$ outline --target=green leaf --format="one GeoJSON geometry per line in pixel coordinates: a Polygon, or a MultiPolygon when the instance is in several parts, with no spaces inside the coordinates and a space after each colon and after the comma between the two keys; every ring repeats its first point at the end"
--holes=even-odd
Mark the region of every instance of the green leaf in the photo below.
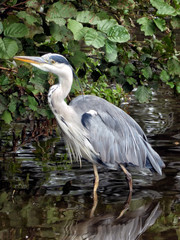
{"type": "Polygon", "coordinates": [[[176,75],[180,76],[180,64],[179,60],[175,58],[172,58],[168,60],[167,65],[169,73],[170,74],[173,76],[176,75]]]}
{"type": "Polygon", "coordinates": [[[21,38],[27,35],[29,31],[28,30],[27,26],[25,24],[21,23],[13,23],[11,24],[4,29],[4,35],[6,36],[18,38],[21,38]]]}
{"type": "Polygon", "coordinates": [[[156,25],[159,29],[161,31],[165,31],[166,29],[166,21],[163,19],[157,18],[153,20],[156,25]]]}
{"type": "Polygon", "coordinates": [[[139,86],[136,91],[135,94],[135,96],[139,101],[141,103],[149,102],[150,96],[151,98],[151,94],[152,94],[150,89],[148,87],[144,86],[139,86]]]}
{"type": "Polygon", "coordinates": [[[48,112],[47,109],[43,108],[39,109],[38,108],[38,113],[44,117],[47,117],[48,116],[48,112]]]}
{"type": "Polygon", "coordinates": [[[178,15],[177,17],[173,17],[171,21],[171,26],[172,24],[173,29],[180,29],[180,18],[178,15]]]}
{"type": "Polygon", "coordinates": [[[1,86],[6,85],[10,84],[9,83],[9,79],[6,75],[2,74],[0,77],[0,84],[1,86]]]}
{"type": "Polygon", "coordinates": [[[171,6],[163,0],[150,0],[151,3],[153,7],[154,7],[158,10],[157,13],[159,15],[168,15],[173,16],[177,15],[176,10],[171,6]]]}
{"type": "Polygon", "coordinates": [[[116,26],[111,27],[108,31],[107,35],[109,40],[113,42],[123,43],[128,41],[130,39],[130,35],[128,31],[125,27],[118,25],[114,25],[116,26]]]}
{"type": "Polygon", "coordinates": [[[109,69],[110,76],[113,77],[117,77],[119,74],[118,66],[111,66],[109,69]]]}
{"type": "Polygon", "coordinates": [[[126,79],[129,84],[131,85],[135,85],[137,82],[135,78],[131,77],[130,77],[126,79]]]}
{"type": "Polygon", "coordinates": [[[83,63],[85,63],[87,59],[86,60],[86,56],[84,52],[80,51],[75,51],[74,56],[71,56],[70,59],[73,64],[75,67],[76,68],[77,68],[81,67],[83,63]]]}
{"type": "Polygon", "coordinates": [[[57,24],[61,26],[64,25],[65,21],[64,18],[69,18],[76,17],[77,13],[77,11],[75,7],[70,3],[68,3],[64,4],[60,2],[57,2],[52,5],[52,6],[48,11],[46,17],[46,19],[48,22],[53,21],[57,24]]]}
{"type": "Polygon", "coordinates": [[[74,36],[74,39],[78,41],[79,40],[83,37],[83,36],[80,31],[81,30],[83,29],[83,25],[75,20],[70,19],[68,20],[68,24],[67,26],[69,30],[71,30],[74,36]]]}
{"type": "Polygon", "coordinates": [[[17,14],[17,16],[21,19],[22,19],[26,20],[27,24],[32,25],[34,25],[34,23],[39,22],[39,19],[36,17],[32,15],[31,15],[28,13],[24,11],[19,11],[17,14]]]}
{"type": "Polygon", "coordinates": [[[146,37],[147,36],[152,36],[154,34],[155,30],[155,26],[153,20],[151,20],[146,17],[143,17],[137,20],[137,21],[141,26],[141,31],[144,31],[146,37]]]}
{"type": "Polygon", "coordinates": [[[6,98],[2,95],[0,95],[0,114],[4,112],[3,111],[7,108],[7,104],[8,104],[7,98],[6,98]]]}
{"type": "Polygon", "coordinates": [[[11,120],[12,122],[12,117],[10,112],[7,110],[5,110],[2,115],[1,117],[4,121],[5,123],[10,124],[11,120]]]}
{"type": "Polygon", "coordinates": [[[11,101],[8,106],[9,111],[12,113],[16,110],[16,102],[15,101],[11,101]]]}
{"type": "Polygon", "coordinates": [[[49,22],[55,22],[57,25],[62,26],[66,24],[66,20],[62,17],[62,13],[60,12],[58,8],[54,7],[55,8],[50,9],[47,14],[46,17],[46,21],[49,22]]]}
{"type": "Polygon", "coordinates": [[[106,59],[108,62],[112,62],[116,60],[117,56],[117,48],[116,43],[112,42],[108,40],[107,39],[105,43],[106,59]]]}
{"type": "Polygon", "coordinates": [[[70,30],[65,27],[67,26],[60,26],[54,23],[53,22],[50,26],[50,30],[51,34],[56,41],[66,42],[72,39],[72,34],[70,30]]]}
{"type": "Polygon", "coordinates": [[[99,17],[97,17],[95,13],[88,11],[80,11],[82,12],[78,12],[76,19],[78,22],[87,23],[91,24],[92,25],[96,25],[98,23],[99,19],[99,17]]]}
{"type": "Polygon", "coordinates": [[[29,109],[30,107],[33,111],[37,111],[37,108],[38,104],[35,98],[31,96],[28,96],[29,109]]]}
{"type": "Polygon", "coordinates": [[[146,79],[148,79],[152,77],[152,70],[150,66],[146,66],[148,67],[143,68],[141,71],[143,75],[146,79]]]}
{"type": "Polygon", "coordinates": [[[107,33],[108,33],[109,29],[115,25],[117,25],[117,21],[114,19],[107,19],[99,21],[98,21],[97,25],[97,29],[102,32],[107,33]]]}
{"type": "Polygon", "coordinates": [[[78,38],[81,39],[82,39],[91,28],[87,27],[83,27],[78,33],[78,38]]]}
{"type": "Polygon", "coordinates": [[[174,88],[174,83],[172,82],[167,82],[165,83],[171,87],[169,88],[174,88]]]}
{"type": "Polygon", "coordinates": [[[90,28],[87,32],[85,36],[85,42],[88,46],[91,45],[96,48],[99,48],[104,46],[105,42],[105,37],[99,32],[95,30],[90,28]]]}
{"type": "Polygon", "coordinates": [[[3,25],[1,21],[0,23],[0,34],[2,34],[3,30],[3,25]]]}
{"type": "Polygon", "coordinates": [[[179,94],[180,92],[180,81],[179,81],[176,86],[176,89],[179,94]]]}
{"type": "Polygon", "coordinates": [[[132,76],[134,71],[135,71],[135,66],[131,63],[127,63],[129,64],[126,64],[124,71],[127,77],[128,76],[132,76]]]}
{"type": "Polygon", "coordinates": [[[32,85],[27,85],[28,89],[32,92],[33,92],[34,95],[38,93],[39,92],[43,93],[45,90],[45,88],[46,78],[37,76],[33,77],[31,77],[30,80],[30,82],[34,84],[34,88],[32,85]]]}
{"type": "Polygon", "coordinates": [[[17,76],[20,78],[24,78],[28,76],[29,74],[29,69],[27,67],[23,66],[21,66],[18,70],[17,76]]]}
{"type": "Polygon", "coordinates": [[[16,41],[12,39],[8,38],[1,39],[0,37],[0,58],[5,59],[12,58],[18,51],[18,46],[16,41]]]}
{"type": "Polygon", "coordinates": [[[169,74],[166,72],[168,71],[162,70],[160,74],[160,79],[164,82],[168,82],[170,78],[169,74]]]}

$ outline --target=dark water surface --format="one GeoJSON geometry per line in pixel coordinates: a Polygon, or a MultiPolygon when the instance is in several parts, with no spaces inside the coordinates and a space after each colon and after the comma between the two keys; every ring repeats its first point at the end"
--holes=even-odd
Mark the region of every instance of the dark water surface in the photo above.
{"type": "MultiPolygon", "coordinates": [[[[9,152],[11,149],[12,131],[15,127],[16,134],[20,134],[24,124],[16,124],[8,129],[1,125],[0,185],[0,239],[43,239],[76,240],[85,239],[106,240],[132,240],[136,239],[159,240],[180,240],[180,98],[175,97],[169,90],[163,89],[154,95],[152,102],[148,104],[139,104],[133,100],[130,104],[122,106],[141,126],[146,133],[150,142],[163,159],[166,165],[162,176],[152,174],[148,172],[132,170],[133,176],[133,185],[134,189],[129,209],[122,215],[128,195],[128,187],[123,173],[100,168],[100,185],[98,189],[98,202],[94,216],[90,217],[93,202],[92,193],[94,176],[91,164],[84,162],[81,169],[78,163],[70,164],[64,149],[63,141],[54,135],[50,138],[43,138],[38,141],[33,141],[22,146],[15,153],[9,152]]],[[[27,129],[32,127],[27,125],[27,129]]]]}

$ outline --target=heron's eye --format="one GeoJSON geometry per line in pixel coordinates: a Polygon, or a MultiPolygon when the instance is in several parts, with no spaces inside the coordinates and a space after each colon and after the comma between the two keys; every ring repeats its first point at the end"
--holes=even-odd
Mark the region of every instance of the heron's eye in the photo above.
{"type": "Polygon", "coordinates": [[[52,63],[50,64],[52,64],[56,63],[55,62],[52,58],[50,62],[52,63]]]}

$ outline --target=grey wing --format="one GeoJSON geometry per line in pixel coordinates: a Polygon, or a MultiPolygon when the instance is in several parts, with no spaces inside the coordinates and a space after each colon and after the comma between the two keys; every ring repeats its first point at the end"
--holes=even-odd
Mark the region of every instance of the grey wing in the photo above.
{"type": "Polygon", "coordinates": [[[117,169],[120,163],[125,164],[132,164],[137,166],[144,167],[146,162],[146,158],[144,149],[142,136],[138,134],[129,126],[127,122],[122,121],[120,122],[114,119],[106,112],[99,112],[93,115],[89,112],[82,115],[82,123],[87,130],[88,131],[89,139],[96,152],[100,154],[101,159],[109,168],[113,169],[117,169]]]}
{"type": "Polygon", "coordinates": [[[147,141],[147,139],[143,131],[137,123],[127,114],[119,108],[100,98],[93,96],[80,96],[74,100],[73,100],[72,104],[75,110],[82,116],[81,120],[83,125],[88,131],[89,139],[96,152],[99,153],[104,164],[113,169],[117,169],[119,164],[128,164],[137,166],[142,167],[147,167],[155,170],[160,174],[162,173],[161,168],[164,167],[164,163],[156,152],[155,152],[147,141]]]}

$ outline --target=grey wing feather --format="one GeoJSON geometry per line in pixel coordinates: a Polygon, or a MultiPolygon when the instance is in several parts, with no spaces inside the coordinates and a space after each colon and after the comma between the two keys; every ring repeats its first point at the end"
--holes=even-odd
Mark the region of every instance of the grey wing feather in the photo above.
{"type": "Polygon", "coordinates": [[[143,143],[141,139],[136,138],[143,138],[139,135],[135,136],[131,128],[130,130],[127,123],[122,121],[121,123],[121,127],[113,128],[118,124],[115,119],[114,119],[106,112],[98,112],[98,115],[93,116],[89,114],[89,119],[87,118],[86,113],[82,116],[82,123],[87,129],[89,133],[89,139],[96,152],[100,154],[102,161],[110,168],[117,169],[119,163],[127,164],[131,164],[142,167],[145,166],[145,155],[143,149],[142,143],[143,143]]]}
{"type": "Polygon", "coordinates": [[[162,174],[161,168],[164,164],[158,154],[155,152],[147,141],[147,139],[143,131],[139,125],[127,114],[123,110],[104,100],[95,96],[86,95],[84,96],[80,96],[76,98],[70,103],[73,107],[78,113],[82,115],[82,123],[87,130],[89,135],[89,139],[96,152],[99,153],[104,164],[113,169],[117,169],[119,164],[132,164],[141,167],[148,167],[154,169],[159,173],[162,174]],[[92,115],[88,113],[91,109],[98,113],[92,115]]]}

